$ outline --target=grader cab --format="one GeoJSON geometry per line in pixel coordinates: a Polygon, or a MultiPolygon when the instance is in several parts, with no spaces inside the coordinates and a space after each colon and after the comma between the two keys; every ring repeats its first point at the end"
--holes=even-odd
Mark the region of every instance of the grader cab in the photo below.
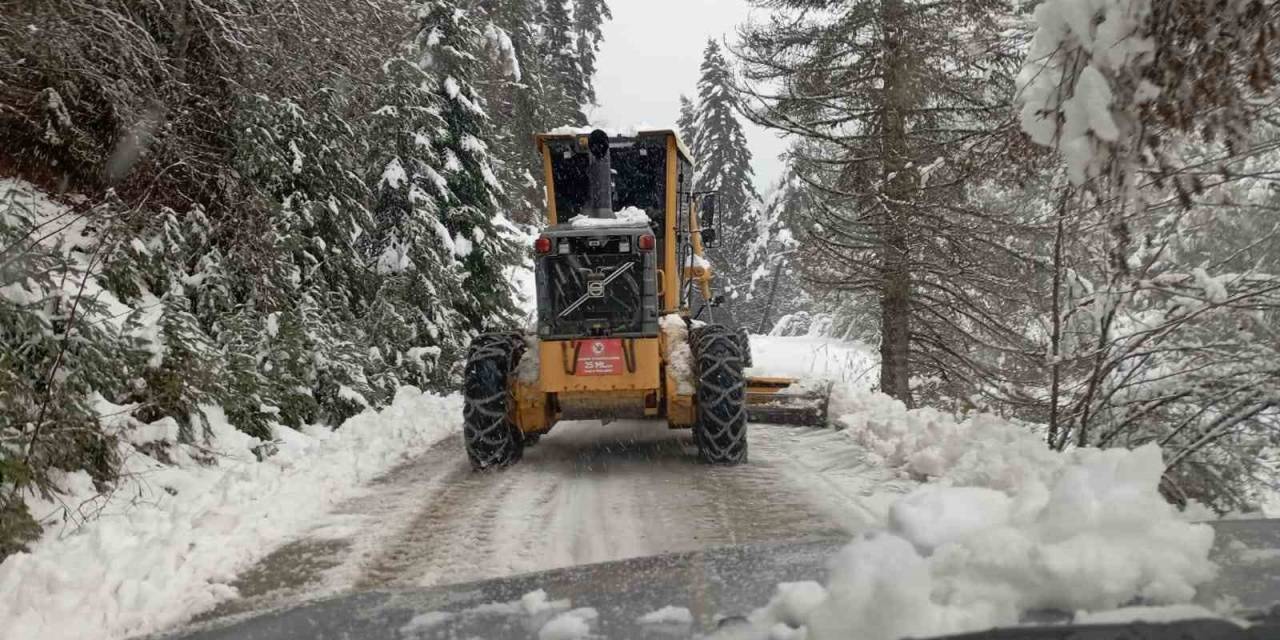
{"type": "Polygon", "coordinates": [[[693,192],[693,165],[688,151],[673,131],[644,131],[631,136],[610,136],[599,129],[589,134],[546,134],[535,137],[543,162],[548,201],[547,228],[534,244],[538,315],[533,333],[489,333],[472,340],[465,368],[464,440],[471,463],[477,470],[508,465],[520,459],[525,445],[534,443],[560,420],[654,419],[676,429],[691,428],[700,457],[711,464],[737,464],[747,460],[747,413],[756,408],[771,422],[824,422],[825,400],[789,392],[793,381],[780,378],[747,379],[743,369],[752,365],[746,332],[714,322],[718,300],[712,294],[713,271],[703,252],[715,240],[714,195],[693,192]]]}

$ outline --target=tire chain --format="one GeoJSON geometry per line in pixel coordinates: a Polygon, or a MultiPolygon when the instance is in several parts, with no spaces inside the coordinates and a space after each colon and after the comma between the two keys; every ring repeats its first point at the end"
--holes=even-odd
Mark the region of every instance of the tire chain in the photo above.
{"type": "Polygon", "coordinates": [[[721,325],[707,325],[692,332],[698,379],[697,398],[697,419],[694,430],[700,456],[707,462],[715,464],[737,464],[747,461],[747,452],[744,363],[737,333],[721,325]]]}
{"type": "Polygon", "coordinates": [[[522,355],[525,342],[516,334],[483,334],[474,338],[469,346],[464,373],[464,437],[465,447],[473,468],[480,470],[512,465],[519,460],[523,452],[522,439],[508,418],[514,399],[508,384],[508,378],[522,355]]]}

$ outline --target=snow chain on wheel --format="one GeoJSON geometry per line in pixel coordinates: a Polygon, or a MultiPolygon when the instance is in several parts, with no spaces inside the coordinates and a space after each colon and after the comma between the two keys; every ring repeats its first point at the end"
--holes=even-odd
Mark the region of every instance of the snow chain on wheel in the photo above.
{"type": "Polygon", "coordinates": [[[745,378],[743,372],[743,358],[736,333],[722,325],[709,325],[694,331],[692,349],[696,359],[697,385],[697,410],[694,434],[700,457],[705,461],[714,464],[738,464],[747,461],[747,417],[745,407],[745,378]]]}
{"type": "Polygon", "coordinates": [[[523,451],[523,437],[508,417],[514,401],[508,382],[524,350],[524,343],[520,336],[511,334],[483,334],[473,339],[469,347],[464,373],[464,439],[466,451],[474,469],[481,470],[511,465],[521,458],[523,451]]]}

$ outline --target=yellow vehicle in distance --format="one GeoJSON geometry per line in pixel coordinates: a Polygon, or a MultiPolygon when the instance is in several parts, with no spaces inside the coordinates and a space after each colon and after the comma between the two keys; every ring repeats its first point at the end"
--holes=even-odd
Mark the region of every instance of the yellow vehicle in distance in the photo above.
{"type": "Polygon", "coordinates": [[[536,135],[547,187],[547,227],[536,241],[537,320],[535,334],[493,333],[477,336],[469,347],[464,376],[464,437],[467,454],[476,470],[505,466],[520,460],[524,448],[562,420],[652,419],[673,428],[692,428],[700,458],[715,465],[746,462],[748,407],[757,407],[773,421],[811,422],[823,418],[811,405],[790,410],[782,393],[793,381],[779,378],[746,378],[743,370],[752,364],[746,332],[714,322],[713,270],[703,251],[715,241],[715,194],[693,192],[693,162],[687,149],[673,130],[655,130],[615,136],[599,130],[536,135]]]}

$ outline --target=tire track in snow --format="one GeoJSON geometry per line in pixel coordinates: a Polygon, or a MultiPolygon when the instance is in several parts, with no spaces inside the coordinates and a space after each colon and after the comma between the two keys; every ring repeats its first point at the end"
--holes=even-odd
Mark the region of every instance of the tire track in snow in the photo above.
{"type": "MultiPolygon", "coordinates": [[[[876,521],[875,505],[867,506],[860,492],[890,481],[887,473],[860,464],[843,435],[786,427],[753,424],[749,430],[751,457],[747,465],[713,468],[698,462],[689,431],[670,431],[660,423],[622,421],[605,425],[594,422],[565,422],[527,451],[521,464],[497,472],[474,473],[465,456],[460,437],[451,437],[370,485],[367,495],[346,503],[295,545],[330,558],[317,563],[319,577],[238,602],[235,611],[305,599],[352,588],[414,587],[463,582],[574,565],[742,543],[792,541],[846,535],[876,521]]],[[[269,558],[253,570],[265,585],[299,551],[295,547],[273,566],[269,558]]]]}
{"type": "Polygon", "coordinates": [[[405,587],[435,584],[447,581],[464,581],[476,577],[492,544],[492,536],[505,493],[516,480],[511,474],[473,473],[464,458],[461,465],[453,463],[445,474],[439,489],[399,535],[365,568],[365,573],[354,585],[360,590],[390,586],[405,587]]]}
{"type": "Polygon", "coordinates": [[[760,439],[751,442],[758,450],[763,449],[770,460],[783,467],[780,471],[807,494],[804,500],[820,509],[838,522],[845,531],[855,532],[886,523],[889,506],[899,497],[917,487],[918,483],[900,477],[871,459],[866,452],[841,432],[825,429],[800,429],[772,427],[764,430],[760,439]]]}

